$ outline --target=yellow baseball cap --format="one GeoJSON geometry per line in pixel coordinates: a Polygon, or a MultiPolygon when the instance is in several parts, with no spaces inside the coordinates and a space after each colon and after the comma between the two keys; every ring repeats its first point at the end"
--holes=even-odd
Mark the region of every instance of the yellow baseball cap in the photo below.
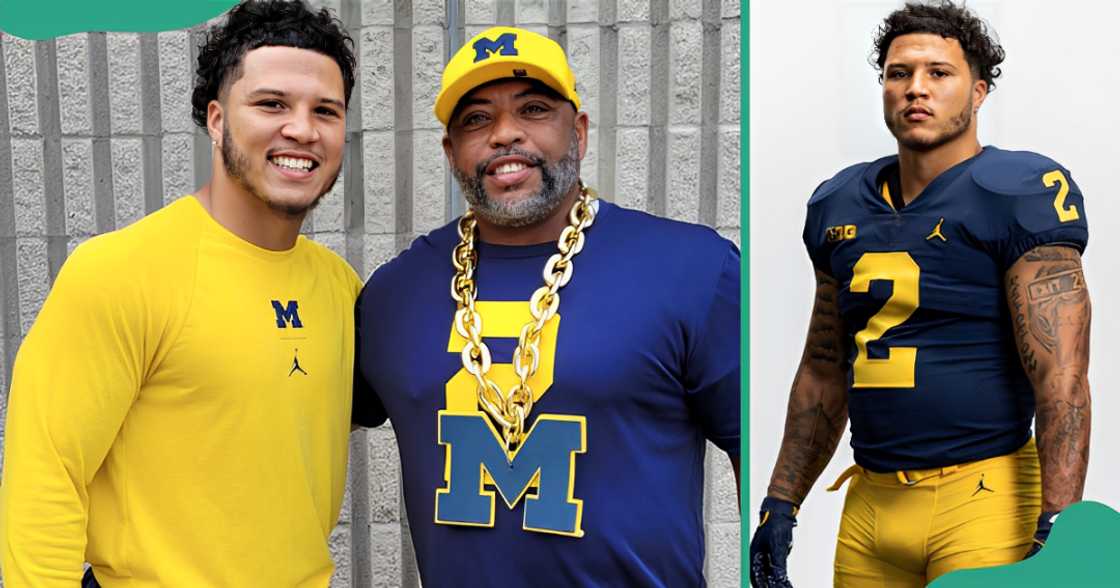
{"type": "Polygon", "coordinates": [[[509,27],[493,27],[475,36],[461,47],[446,65],[443,73],[441,90],[436,99],[434,109],[437,119],[446,127],[458,102],[474,88],[494,80],[525,77],[543,82],[573,104],[578,111],[581,103],[575,89],[575,77],[569,66],[563,50],[557,43],[546,37],[527,30],[509,27]]]}

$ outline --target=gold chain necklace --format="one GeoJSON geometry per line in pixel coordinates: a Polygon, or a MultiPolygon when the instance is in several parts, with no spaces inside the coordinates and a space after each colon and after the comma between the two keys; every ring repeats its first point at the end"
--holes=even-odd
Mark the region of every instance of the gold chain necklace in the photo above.
{"type": "Polygon", "coordinates": [[[513,356],[513,365],[519,380],[507,394],[487,375],[491,366],[491,353],[482,338],[482,316],[474,308],[478,290],[473,277],[479,259],[475,244],[477,223],[473,211],[467,210],[457,225],[461,242],[454,248],[452,260],[455,271],[451,284],[451,294],[457,305],[455,329],[467,342],[461,353],[463,367],[476,378],[478,404],[500,429],[508,453],[516,450],[525,439],[527,433],[525,425],[534,403],[533,394],[528,381],[538,370],[540,359],[539,343],[544,326],[557,312],[559,305],[559,290],[569,282],[573,273],[573,259],[583,248],[585,239],[584,232],[594,222],[595,212],[592,203],[597,196],[594,191],[580,183],[580,195],[569,214],[569,226],[565,227],[558,240],[559,253],[553,254],[546,262],[543,270],[544,284],[533,293],[529,302],[532,319],[523,326],[513,356]]]}

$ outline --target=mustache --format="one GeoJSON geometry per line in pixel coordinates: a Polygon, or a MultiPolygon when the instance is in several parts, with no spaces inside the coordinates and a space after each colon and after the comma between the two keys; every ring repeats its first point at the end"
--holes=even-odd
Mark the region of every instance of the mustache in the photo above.
{"type": "Polygon", "coordinates": [[[912,111],[923,112],[932,116],[935,114],[933,109],[924,104],[909,104],[901,109],[898,113],[901,116],[906,116],[907,113],[912,111]]]}
{"type": "Polygon", "coordinates": [[[545,159],[540,155],[532,153],[517,147],[510,147],[501,151],[495,153],[490,157],[483,161],[477,164],[475,170],[476,176],[480,178],[484,176],[486,170],[491,164],[495,160],[501,157],[513,155],[523,157],[531,162],[535,166],[540,166],[545,163],[545,159]]]}

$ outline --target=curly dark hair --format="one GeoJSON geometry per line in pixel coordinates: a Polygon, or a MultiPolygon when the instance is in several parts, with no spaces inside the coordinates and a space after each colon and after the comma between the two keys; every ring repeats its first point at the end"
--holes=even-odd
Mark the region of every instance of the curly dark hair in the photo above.
{"type": "Polygon", "coordinates": [[[940,0],[928,4],[908,2],[904,7],[891,13],[878,28],[873,43],[872,61],[882,78],[887,53],[892,41],[898,36],[915,33],[929,33],[958,40],[974,76],[987,82],[989,92],[995,89],[994,80],[1002,74],[998,66],[1005,58],[1005,52],[987,23],[962,4],[958,6],[949,0],[940,0]]]}
{"type": "Polygon", "coordinates": [[[198,54],[195,85],[192,96],[192,118],[199,127],[206,129],[208,103],[216,98],[241,76],[241,66],[246,52],[265,46],[286,46],[315,51],[333,59],[340,67],[345,91],[345,101],[348,106],[355,79],[354,73],[356,62],[353,52],[353,40],[346,32],[341,22],[325,8],[315,12],[302,0],[246,0],[229,11],[223,24],[211,28],[198,54]]]}

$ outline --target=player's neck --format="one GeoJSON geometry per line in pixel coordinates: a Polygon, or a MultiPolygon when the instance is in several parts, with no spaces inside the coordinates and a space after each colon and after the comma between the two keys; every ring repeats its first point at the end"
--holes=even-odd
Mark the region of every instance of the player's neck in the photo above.
{"type": "Polygon", "coordinates": [[[956,139],[929,151],[916,151],[899,146],[899,162],[900,184],[903,201],[907,205],[914,199],[937,177],[950,168],[980,153],[982,149],[974,131],[964,134],[956,139]]]}
{"type": "Polygon", "coordinates": [[[221,173],[215,173],[211,182],[196,191],[194,195],[213,219],[236,236],[261,248],[276,251],[285,251],[294,247],[298,238],[304,215],[293,217],[272,209],[257,197],[247,192],[238,184],[221,173]]]}
{"type": "Polygon", "coordinates": [[[569,213],[580,193],[578,182],[548,217],[536,224],[520,227],[508,227],[494,224],[476,216],[480,239],[486,243],[502,245],[531,245],[558,241],[563,229],[569,225],[569,213]]]}

